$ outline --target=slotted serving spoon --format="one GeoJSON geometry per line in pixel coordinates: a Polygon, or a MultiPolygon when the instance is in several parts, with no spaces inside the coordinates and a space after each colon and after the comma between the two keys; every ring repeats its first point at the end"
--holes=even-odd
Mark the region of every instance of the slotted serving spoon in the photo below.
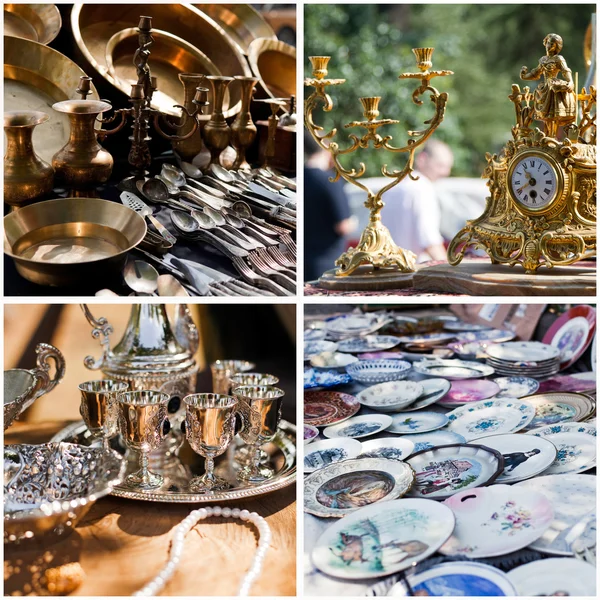
{"type": "Polygon", "coordinates": [[[142,216],[147,218],[157,230],[164,239],[172,244],[177,243],[177,238],[170,233],[162,223],[152,215],[152,208],[143,202],[139,197],[132,193],[128,192],[122,192],[120,196],[123,205],[135,211],[142,216]]]}

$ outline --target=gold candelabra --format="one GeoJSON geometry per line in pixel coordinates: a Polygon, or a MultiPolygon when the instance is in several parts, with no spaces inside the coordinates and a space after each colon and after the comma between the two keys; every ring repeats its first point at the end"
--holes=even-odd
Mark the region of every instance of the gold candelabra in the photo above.
{"type": "Polygon", "coordinates": [[[360,97],[365,120],[349,122],[344,128],[359,128],[367,131],[361,136],[349,134],[349,147],[343,148],[332,139],[336,136],[336,128],[326,133],[322,127],[314,123],[313,112],[320,102],[327,113],[333,109],[333,101],[326,91],[329,86],[342,85],[346,79],[327,79],[329,56],[314,56],[309,58],[313,68],[312,78],[305,79],[305,87],[314,87],[314,92],[306,99],[304,111],[305,124],[316,142],[332,156],[336,173],[330,180],[335,183],[341,178],[365,191],[368,195],[364,206],[370,210],[369,222],[363,232],[356,248],[351,248],[340,256],[335,263],[338,268],[335,274],[339,277],[350,275],[362,265],[370,265],[375,269],[387,269],[403,273],[412,273],[415,269],[415,254],[396,245],[389,231],[381,222],[381,211],[384,206],[382,195],[397,185],[407,176],[414,180],[413,169],[415,151],[430,137],[443,121],[448,94],[440,92],[430,85],[434,77],[452,75],[452,71],[445,70],[441,71],[432,70],[432,60],[433,48],[414,48],[413,52],[417,60],[418,73],[402,73],[399,79],[419,79],[421,84],[412,93],[413,104],[422,105],[421,96],[428,92],[435,109],[434,117],[425,122],[426,128],[418,131],[408,131],[409,140],[403,147],[393,147],[392,136],[381,136],[377,129],[399,122],[392,119],[380,119],[379,104],[381,97],[360,97]],[[372,144],[373,149],[382,149],[395,154],[401,153],[407,155],[406,165],[400,169],[389,170],[384,164],[380,172],[391,181],[376,193],[359,180],[366,172],[366,165],[361,162],[358,169],[352,168],[347,169],[340,163],[340,157],[368,147],[372,144]]]}

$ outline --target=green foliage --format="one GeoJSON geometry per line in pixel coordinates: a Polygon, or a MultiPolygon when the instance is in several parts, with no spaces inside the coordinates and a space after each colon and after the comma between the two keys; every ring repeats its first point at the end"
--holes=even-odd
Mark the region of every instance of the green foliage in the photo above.
{"type": "MultiPolygon", "coordinates": [[[[382,135],[393,134],[394,146],[405,144],[407,129],[422,128],[422,123],[434,113],[426,95],[422,107],[415,106],[410,99],[416,80],[397,80],[401,72],[416,71],[413,47],[432,46],[436,48],[433,59],[434,69],[451,69],[456,75],[433,79],[433,85],[450,96],[444,122],[434,135],[452,146],[455,156],[454,176],[479,176],[485,166],[485,152],[497,152],[510,137],[510,129],[514,122],[514,107],[507,98],[513,82],[523,84],[518,77],[521,66],[534,67],[545,51],[541,41],[550,32],[558,33],[564,40],[563,55],[574,74],[579,71],[579,86],[584,82],[583,38],[596,5],[560,4],[547,5],[531,4],[461,4],[363,5],[309,4],[305,6],[305,76],[312,75],[308,55],[330,55],[329,76],[348,80],[341,86],[330,88],[335,107],[331,113],[315,112],[315,121],[327,129],[338,128],[338,139],[342,144],[348,131],[343,129],[344,123],[362,118],[359,96],[382,96],[380,107],[381,118],[397,119],[401,124],[380,129],[382,135]]],[[[347,165],[363,161],[368,165],[368,175],[376,176],[385,161],[396,167],[403,165],[403,158],[382,152],[364,151],[345,160],[347,165]]]]}

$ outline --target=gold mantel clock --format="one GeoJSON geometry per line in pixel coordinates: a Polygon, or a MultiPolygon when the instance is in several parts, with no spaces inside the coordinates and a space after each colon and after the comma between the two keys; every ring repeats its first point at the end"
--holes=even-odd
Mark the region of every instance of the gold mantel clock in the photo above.
{"type": "Polygon", "coordinates": [[[528,273],[535,273],[539,268],[570,264],[596,254],[596,88],[592,86],[578,93],[569,68],[561,55],[562,39],[557,34],[549,34],[544,40],[546,52],[534,69],[523,67],[520,74],[522,80],[541,80],[535,91],[513,84],[510,98],[516,109],[516,124],[512,129],[512,138],[498,155],[486,154],[487,166],[482,176],[488,179],[489,195],[484,213],[478,218],[468,222],[452,241],[448,249],[448,262],[454,266],[461,262],[468,246],[484,248],[494,264],[522,265],[528,273]],[[542,128],[534,127],[533,123],[542,123],[542,128]]]}

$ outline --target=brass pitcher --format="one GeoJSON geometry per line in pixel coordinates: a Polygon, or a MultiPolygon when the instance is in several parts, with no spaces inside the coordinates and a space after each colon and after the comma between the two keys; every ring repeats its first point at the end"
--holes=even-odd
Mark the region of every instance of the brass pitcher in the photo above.
{"type": "MultiPolygon", "coordinates": [[[[184,100],[183,105],[188,114],[194,114],[199,108],[196,102],[194,102],[196,95],[196,89],[207,76],[197,73],[180,73],[178,77],[184,88],[184,100]]],[[[172,141],[172,148],[184,161],[190,162],[203,150],[203,143],[200,128],[190,138],[183,140],[176,140],[172,141]]],[[[185,112],[182,118],[184,123],[178,127],[176,132],[178,137],[182,137],[190,133],[193,127],[193,119],[185,119],[185,112]]]]}
{"type": "Polygon", "coordinates": [[[7,140],[6,152],[4,158],[4,201],[13,207],[13,211],[28,202],[46,194],[52,190],[54,178],[54,170],[49,164],[39,158],[35,153],[32,140],[34,127],[47,121],[49,117],[46,113],[35,111],[13,111],[4,113],[4,129],[7,140]]]}
{"type": "Polygon", "coordinates": [[[213,110],[211,118],[204,127],[204,141],[211,154],[211,158],[209,166],[213,164],[220,165],[219,157],[223,151],[228,145],[230,140],[231,132],[223,114],[223,104],[225,93],[229,84],[233,79],[232,77],[222,76],[208,76],[206,77],[211,83],[213,94],[212,98],[213,110]]]}
{"type": "MultiPolygon", "coordinates": [[[[113,166],[113,157],[97,142],[97,133],[95,129],[95,123],[98,116],[112,108],[108,102],[89,100],[68,100],[53,104],[52,108],[56,111],[66,113],[70,121],[70,138],[66,145],[54,155],[52,163],[58,178],[69,188],[73,191],[74,196],[89,195],[91,189],[108,180],[111,174],[113,166]]],[[[109,133],[103,130],[103,134],[109,133]]]]}
{"type": "Polygon", "coordinates": [[[242,169],[249,170],[250,166],[246,159],[246,149],[251,146],[255,139],[257,134],[257,128],[252,119],[250,111],[250,104],[259,78],[254,77],[236,76],[234,79],[240,83],[241,89],[242,107],[240,112],[231,126],[231,141],[232,145],[236,151],[236,158],[233,164],[233,169],[242,169]]]}

